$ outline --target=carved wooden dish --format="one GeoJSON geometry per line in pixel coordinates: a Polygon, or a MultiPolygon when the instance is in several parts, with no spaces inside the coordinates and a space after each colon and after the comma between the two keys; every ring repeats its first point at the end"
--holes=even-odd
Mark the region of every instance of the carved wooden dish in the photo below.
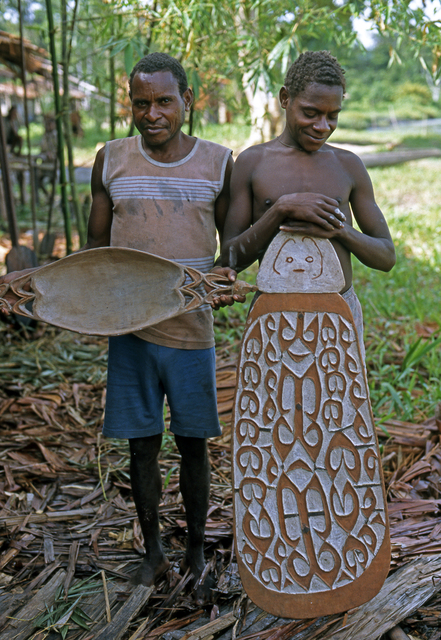
{"type": "Polygon", "coordinates": [[[230,280],[214,274],[203,274],[196,270],[148,253],[124,248],[106,247],[76,253],[19,278],[8,285],[0,286],[0,303],[10,311],[80,333],[95,335],[119,335],[136,331],[177,315],[212,300],[213,296],[225,293],[246,293],[254,288],[237,280],[232,287],[230,280]],[[10,288],[20,299],[12,307],[3,297],[10,288]],[[209,293],[205,293],[204,285],[210,289],[209,293]]]}

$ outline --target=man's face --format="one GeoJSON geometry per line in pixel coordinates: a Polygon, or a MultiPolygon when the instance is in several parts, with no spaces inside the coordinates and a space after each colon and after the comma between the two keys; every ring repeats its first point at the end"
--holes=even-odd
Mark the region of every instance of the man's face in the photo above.
{"type": "Polygon", "coordinates": [[[281,106],[286,110],[286,127],[292,141],[292,145],[308,152],[318,151],[327,140],[336,128],[343,98],[343,90],[341,86],[331,86],[315,83],[311,83],[299,94],[292,99],[283,86],[280,93],[281,106]]]}
{"type": "Polygon", "coordinates": [[[174,138],[181,128],[185,119],[185,111],[189,110],[192,100],[192,93],[190,89],[186,90],[182,97],[179,91],[178,82],[170,71],[161,71],[150,74],[146,73],[138,73],[133,78],[131,94],[133,118],[136,126],[148,147],[155,147],[162,146],[174,138]]]}

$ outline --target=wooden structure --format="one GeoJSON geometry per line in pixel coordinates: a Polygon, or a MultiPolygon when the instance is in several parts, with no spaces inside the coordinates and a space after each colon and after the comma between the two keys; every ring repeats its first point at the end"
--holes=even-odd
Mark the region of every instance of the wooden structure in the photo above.
{"type": "MultiPolygon", "coordinates": [[[[21,67],[21,41],[20,37],[0,30],[0,63],[4,64],[15,73],[17,73],[17,67],[21,67]]],[[[50,78],[51,76],[51,63],[45,50],[34,45],[28,40],[24,40],[26,68],[28,72],[38,74],[50,78]]]]}
{"type": "Polygon", "coordinates": [[[234,495],[236,551],[243,585],[250,598],[260,607],[273,614],[290,618],[310,618],[351,609],[371,599],[380,589],[388,573],[390,558],[389,531],[381,463],[369,398],[364,362],[361,358],[357,334],[349,307],[338,293],[344,285],[344,278],[337,255],[329,241],[280,232],[267,251],[259,271],[257,283],[261,292],[250,312],[241,346],[234,416],[232,465],[234,495]]]}

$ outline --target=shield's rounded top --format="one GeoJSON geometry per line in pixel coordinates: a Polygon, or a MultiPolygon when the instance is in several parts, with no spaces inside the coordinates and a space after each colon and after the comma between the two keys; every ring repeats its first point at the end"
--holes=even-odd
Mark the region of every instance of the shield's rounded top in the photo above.
{"type": "Polygon", "coordinates": [[[260,291],[270,293],[329,293],[341,291],[345,283],[345,278],[336,252],[329,239],[317,238],[302,234],[281,231],[274,239],[267,250],[261,264],[257,278],[257,286],[260,291]]]}

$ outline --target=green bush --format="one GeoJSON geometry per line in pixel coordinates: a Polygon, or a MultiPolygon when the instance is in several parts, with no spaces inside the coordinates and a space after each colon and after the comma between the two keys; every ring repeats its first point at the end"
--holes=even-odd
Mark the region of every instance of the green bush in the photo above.
{"type": "Polygon", "coordinates": [[[354,110],[343,110],[339,118],[339,127],[342,128],[349,129],[362,130],[367,128],[371,125],[371,121],[369,117],[363,112],[354,110]]]}
{"type": "Polygon", "coordinates": [[[431,91],[427,85],[423,85],[415,82],[406,82],[398,85],[393,92],[393,98],[394,102],[401,102],[405,100],[411,100],[417,104],[426,105],[431,105],[433,102],[431,91]]]}
{"type": "Polygon", "coordinates": [[[393,103],[393,109],[394,115],[397,120],[423,120],[429,118],[433,118],[440,117],[441,113],[441,108],[432,103],[433,104],[424,105],[415,101],[412,97],[407,99],[402,99],[393,103]]]}

